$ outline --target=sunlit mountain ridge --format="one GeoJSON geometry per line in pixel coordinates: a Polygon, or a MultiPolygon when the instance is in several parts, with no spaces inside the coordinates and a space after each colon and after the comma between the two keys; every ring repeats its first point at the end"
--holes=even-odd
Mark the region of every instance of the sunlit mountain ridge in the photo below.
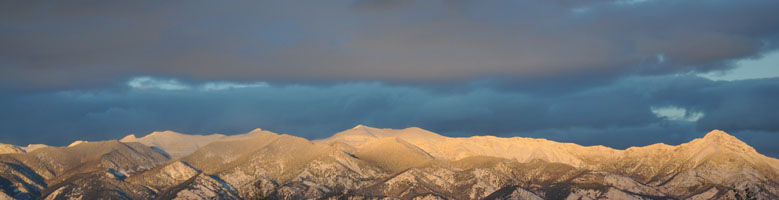
{"type": "Polygon", "coordinates": [[[584,146],[541,139],[517,137],[507,138],[491,136],[447,137],[420,128],[384,129],[359,125],[324,139],[310,141],[304,138],[257,129],[248,133],[235,135],[191,135],[169,131],[155,132],[139,138],[131,134],[119,140],[74,143],[67,147],[40,147],[26,152],[23,148],[5,144],[0,159],[0,198],[32,199],[95,198],[142,199],[341,199],[373,199],[378,198],[401,199],[726,199],[749,193],[761,199],[779,199],[779,160],[761,154],[749,145],[722,131],[714,130],[702,137],[677,146],[658,144],[621,150],[602,146],[584,146]]]}

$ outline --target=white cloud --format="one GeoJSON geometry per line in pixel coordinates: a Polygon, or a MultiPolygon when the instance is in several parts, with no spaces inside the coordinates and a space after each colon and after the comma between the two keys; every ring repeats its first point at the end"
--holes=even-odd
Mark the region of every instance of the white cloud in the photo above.
{"type": "Polygon", "coordinates": [[[735,62],[736,67],[729,71],[721,71],[699,74],[699,76],[712,80],[721,80],[730,81],[752,79],[779,77],[779,50],[764,54],[762,57],[755,59],[743,59],[735,62]]]}
{"type": "Polygon", "coordinates": [[[224,90],[233,89],[250,88],[263,87],[267,87],[270,85],[267,83],[263,82],[245,83],[247,84],[242,83],[224,82],[208,82],[201,85],[200,89],[205,91],[224,90]]]}
{"type": "Polygon", "coordinates": [[[127,83],[128,86],[135,89],[144,90],[154,89],[161,90],[187,90],[191,88],[191,87],[174,79],[162,79],[146,76],[137,77],[130,79],[127,83]]]}
{"type": "Polygon", "coordinates": [[[704,113],[700,112],[689,111],[685,108],[673,106],[668,106],[656,107],[652,106],[651,109],[652,113],[659,117],[674,121],[682,121],[695,122],[704,116],[704,113]]]}
{"type": "Polygon", "coordinates": [[[134,89],[145,90],[189,90],[196,89],[202,91],[212,91],[236,89],[247,88],[267,87],[270,85],[265,82],[241,83],[223,81],[215,82],[207,82],[200,84],[192,85],[184,83],[175,79],[165,79],[146,76],[145,76],[131,78],[127,83],[128,86],[134,89]]]}

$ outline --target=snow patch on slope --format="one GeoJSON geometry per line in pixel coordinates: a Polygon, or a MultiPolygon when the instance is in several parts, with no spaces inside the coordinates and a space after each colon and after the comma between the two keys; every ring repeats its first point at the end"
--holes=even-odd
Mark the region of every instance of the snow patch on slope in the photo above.
{"type": "Polygon", "coordinates": [[[228,136],[220,134],[202,135],[191,135],[170,131],[154,132],[138,139],[133,133],[119,140],[124,143],[135,142],[139,142],[145,145],[162,150],[173,158],[180,158],[188,155],[196,151],[202,147],[213,142],[222,141],[229,141],[247,139],[272,132],[256,129],[248,133],[236,135],[228,136]]]}

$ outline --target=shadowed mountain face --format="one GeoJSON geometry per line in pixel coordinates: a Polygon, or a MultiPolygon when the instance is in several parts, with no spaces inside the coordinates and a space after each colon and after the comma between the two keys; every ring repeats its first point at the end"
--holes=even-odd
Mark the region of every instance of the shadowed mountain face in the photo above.
{"type": "Polygon", "coordinates": [[[145,192],[142,186],[125,183],[123,179],[155,167],[167,161],[168,157],[140,143],[122,143],[115,140],[98,142],[78,142],[66,147],[42,147],[26,153],[14,153],[0,155],[0,179],[6,180],[1,187],[4,194],[8,196],[20,199],[36,199],[48,196],[95,198],[103,196],[120,196],[130,198],[141,198],[145,196],[145,192]],[[128,193],[123,191],[139,191],[136,193],[128,193]]]}
{"type": "Polygon", "coordinates": [[[602,146],[583,146],[540,139],[479,136],[464,138],[445,137],[419,128],[393,129],[379,129],[361,125],[321,140],[310,141],[299,137],[259,130],[239,135],[189,135],[172,132],[156,132],[138,139],[133,134],[119,141],[77,142],[67,147],[42,147],[26,152],[24,148],[5,145],[0,153],[0,199],[68,199],[72,198],[143,199],[372,199],[378,198],[401,199],[726,199],[749,194],[760,199],[779,199],[779,160],[762,155],[748,145],[724,132],[716,130],[701,138],[676,146],[661,144],[617,150],[602,146]]]}

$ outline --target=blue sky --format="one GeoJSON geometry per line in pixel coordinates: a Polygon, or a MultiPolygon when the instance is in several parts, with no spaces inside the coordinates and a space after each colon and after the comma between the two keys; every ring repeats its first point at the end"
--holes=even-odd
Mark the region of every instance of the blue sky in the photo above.
{"type": "Polygon", "coordinates": [[[738,60],[733,64],[735,67],[729,70],[716,71],[699,74],[703,77],[714,80],[723,80],[730,81],[750,79],[771,78],[779,77],[779,55],[779,51],[775,51],[771,52],[768,52],[761,56],[756,58],[751,58],[738,60]]]}
{"type": "Polygon", "coordinates": [[[594,0],[584,1],[418,1],[340,0],[332,1],[134,2],[74,1],[65,3],[50,1],[7,1],[0,4],[0,142],[21,145],[32,143],[65,145],[75,140],[113,140],[128,134],[144,135],[152,131],[169,130],[197,134],[221,133],[236,134],[259,128],[318,140],[358,124],[391,128],[420,127],[451,136],[489,135],[534,137],[619,148],[657,143],[678,144],[720,128],[755,146],[758,151],[775,157],[779,156],[779,103],[779,12],[779,2],[771,0],[713,1],[683,1],[661,0],[627,1],[594,0]]]}

